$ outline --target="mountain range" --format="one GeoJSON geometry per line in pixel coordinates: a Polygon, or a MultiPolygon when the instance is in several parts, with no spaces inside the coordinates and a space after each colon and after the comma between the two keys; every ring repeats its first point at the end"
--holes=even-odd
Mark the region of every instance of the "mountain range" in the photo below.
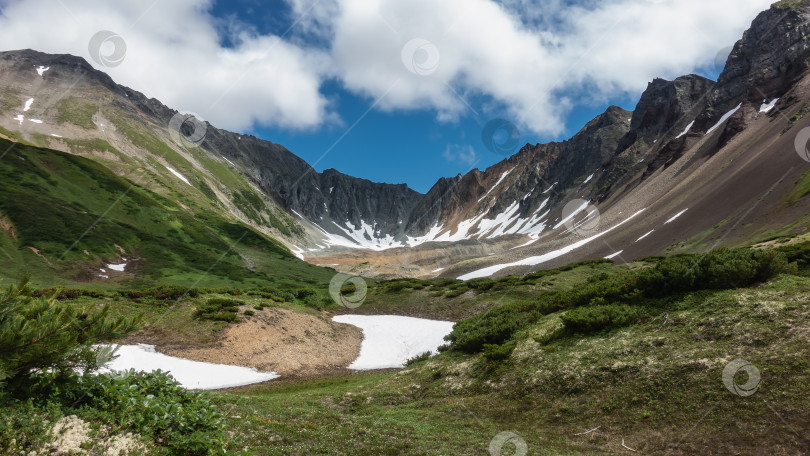
{"type": "MultiPolygon", "coordinates": [[[[608,257],[618,262],[667,253],[703,251],[720,245],[739,245],[787,233],[804,233],[808,228],[810,164],[800,142],[810,107],[810,8],[800,3],[782,1],[760,14],[733,48],[717,81],[694,75],[650,82],[633,112],[612,105],[567,141],[525,145],[511,156],[485,170],[440,179],[425,195],[402,185],[376,183],[328,169],[320,173],[283,146],[248,135],[226,132],[117,83],[80,57],[27,50],[0,52],[0,135],[8,161],[16,144],[84,157],[153,196],[156,207],[163,205],[172,215],[184,210],[190,218],[216,217],[219,225],[239,224],[266,242],[282,241],[301,260],[367,276],[395,276],[471,278],[525,272],[591,258],[608,257]]],[[[6,251],[25,252],[25,258],[8,254],[10,261],[58,263],[69,256],[42,239],[23,234],[34,218],[22,219],[12,203],[14,192],[0,192],[0,217],[6,251]]],[[[157,253],[137,252],[137,241],[128,246],[107,238],[106,244],[67,249],[87,252],[83,261],[102,266],[129,251],[147,265],[157,253]]],[[[70,227],[67,239],[97,228],[92,216],[85,227],[70,227]]],[[[249,269],[253,261],[245,250],[232,260],[249,269]]],[[[226,246],[242,241],[218,230],[226,246]]],[[[83,280],[103,280],[97,274],[83,274],[83,280]]],[[[190,220],[176,228],[182,238],[190,220]]],[[[47,173],[49,159],[36,169],[47,173]]],[[[91,214],[105,215],[101,204],[91,214]]]]}

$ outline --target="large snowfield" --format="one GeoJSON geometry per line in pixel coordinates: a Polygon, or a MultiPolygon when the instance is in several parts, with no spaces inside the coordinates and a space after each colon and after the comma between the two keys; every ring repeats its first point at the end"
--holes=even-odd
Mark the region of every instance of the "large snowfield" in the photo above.
{"type": "Polygon", "coordinates": [[[380,316],[340,315],[332,318],[334,322],[350,324],[362,328],[364,337],[359,357],[350,365],[348,369],[361,370],[366,370],[403,367],[408,359],[429,351],[437,354],[437,348],[445,343],[444,337],[452,331],[454,322],[430,320],[410,317],[384,315],[380,316]]]}
{"type": "Polygon", "coordinates": [[[170,373],[185,389],[217,389],[247,385],[271,380],[280,377],[274,373],[262,373],[252,368],[199,362],[157,353],[152,345],[139,344],[120,346],[116,354],[117,358],[106,364],[100,373],[133,369],[140,371],[150,372],[160,370],[170,373]]]}

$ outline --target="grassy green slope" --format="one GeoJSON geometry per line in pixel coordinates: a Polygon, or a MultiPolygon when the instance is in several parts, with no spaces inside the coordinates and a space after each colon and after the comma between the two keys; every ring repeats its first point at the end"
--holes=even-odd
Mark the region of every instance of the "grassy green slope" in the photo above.
{"type": "Polygon", "coordinates": [[[214,212],[191,208],[181,202],[158,195],[114,174],[97,162],[65,153],[0,140],[0,149],[9,151],[0,163],[0,212],[9,226],[0,238],[0,276],[15,279],[29,273],[40,286],[89,282],[102,286],[111,284],[99,281],[98,270],[106,262],[115,262],[122,257],[129,257],[128,275],[117,280],[116,285],[139,286],[161,283],[188,286],[240,285],[245,286],[327,284],[332,270],[314,267],[297,259],[280,243],[239,222],[221,217],[214,212]],[[123,255],[115,245],[122,247],[127,253],[123,255]],[[243,256],[250,259],[250,270],[243,256]]]}

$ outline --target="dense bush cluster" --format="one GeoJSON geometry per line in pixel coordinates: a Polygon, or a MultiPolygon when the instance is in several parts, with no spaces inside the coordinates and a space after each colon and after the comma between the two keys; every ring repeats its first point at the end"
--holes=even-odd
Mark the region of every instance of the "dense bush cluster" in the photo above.
{"type": "Polygon", "coordinates": [[[570,290],[543,294],[535,301],[510,304],[495,308],[483,314],[458,322],[447,339],[455,350],[471,353],[486,351],[496,358],[499,351],[493,346],[499,346],[510,340],[520,330],[539,320],[542,316],[562,310],[572,309],[561,317],[568,331],[587,333],[630,324],[639,319],[646,307],[661,305],[665,298],[676,294],[698,290],[725,289],[747,286],[770,279],[780,273],[796,270],[782,252],[748,249],[719,249],[704,255],[679,255],[662,259],[655,267],[613,275],[597,275],[594,279],[570,290]]]}
{"type": "Polygon", "coordinates": [[[222,321],[231,323],[239,321],[238,312],[239,307],[246,304],[242,301],[224,298],[212,298],[205,302],[197,305],[197,309],[194,314],[194,317],[202,320],[217,321],[222,321]]]}
{"type": "Polygon", "coordinates": [[[636,322],[639,318],[642,310],[637,307],[624,304],[613,304],[611,305],[597,305],[575,308],[562,315],[561,319],[566,329],[572,332],[585,333],[591,333],[607,329],[620,327],[629,325],[636,322]]]}

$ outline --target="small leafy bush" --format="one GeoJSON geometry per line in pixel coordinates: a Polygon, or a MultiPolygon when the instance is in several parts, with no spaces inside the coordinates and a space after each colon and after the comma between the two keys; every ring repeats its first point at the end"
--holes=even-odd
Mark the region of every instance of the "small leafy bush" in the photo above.
{"type": "MultiPolygon", "coordinates": [[[[101,375],[76,375],[69,381],[70,387],[52,391],[47,396],[59,402],[66,409],[75,409],[80,416],[98,420],[150,438],[170,455],[202,456],[212,454],[224,454],[226,447],[222,429],[224,421],[206,394],[183,389],[168,373],[159,371],[147,373],[130,371],[101,375]]],[[[52,381],[48,375],[43,375],[42,382],[43,394],[52,381]]]]}

